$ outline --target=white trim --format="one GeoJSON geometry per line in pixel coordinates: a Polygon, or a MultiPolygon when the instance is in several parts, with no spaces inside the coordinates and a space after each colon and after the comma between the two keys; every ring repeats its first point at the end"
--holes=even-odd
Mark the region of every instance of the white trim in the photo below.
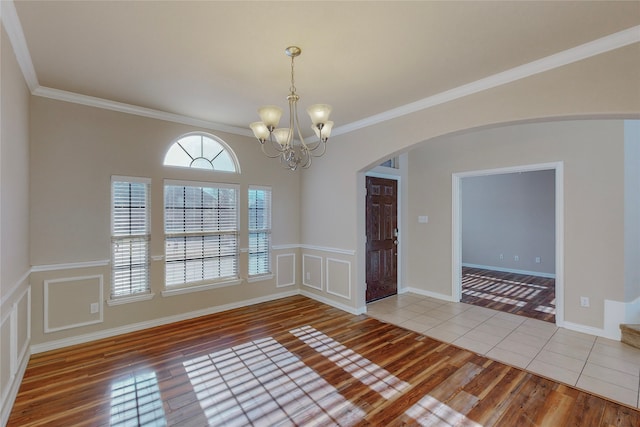
{"type": "Polygon", "coordinates": [[[502,272],[533,276],[547,278],[555,278],[555,274],[551,273],[548,273],[532,271],[512,269],[500,267],[483,265],[467,263],[462,263],[462,267],[476,268],[481,269],[502,272]]]}
{"type": "Polygon", "coordinates": [[[170,316],[109,329],[87,334],[79,335],[71,337],[39,344],[31,345],[31,353],[35,354],[101,339],[108,338],[128,333],[172,323],[221,312],[279,299],[291,296],[298,295],[298,291],[294,290],[285,292],[223,305],[170,316]]]}
{"type": "Polygon", "coordinates": [[[28,350],[24,357],[21,361],[16,373],[11,379],[9,386],[5,392],[0,398],[0,408],[2,412],[0,416],[0,425],[5,427],[9,417],[25,373],[31,353],[28,350]]]}
{"type": "Polygon", "coordinates": [[[31,274],[31,270],[28,270],[27,272],[22,275],[16,284],[9,289],[9,291],[3,294],[0,300],[0,307],[2,307],[6,302],[10,300],[10,298],[14,292],[20,288],[21,284],[25,282],[28,279],[30,274],[31,274]]]}
{"type": "Polygon", "coordinates": [[[452,173],[452,295],[453,301],[460,301],[462,289],[461,282],[462,254],[462,227],[461,182],[462,178],[500,174],[546,170],[555,170],[555,266],[556,326],[563,326],[564,322],[564,162],[555,162],[515,166],[500,168],[456,173],[452,173]]]}
{"type": "Polygon", "coordinates": [[[152,181],[152,179],[147,177],[127,176],[117,175],[112,175],[111,178],[111,183],[115,182],[134,183],[139,183],[144,184],[151,185],[152,181]]]}
{"type": "Polygon", "coordinates": [[[17,369],[18,354],[17,333],[17,307],[15,303],[14,303],[11,308],[9,316],[9,323],[10,359],[9,363],[10,367],[10,381],[12,381],[15,376],[17,369]]]}
{"type": "Polygon", "coordinates": [[[325,304],[349,313],[354,315],[358,315],[366,313],[366,307],[354,308],[335,301],[331,299],[324,297],[314,293],[303,290],[300,290],[299,293],[301,295],[325,304]]]}
{"type": "Polygon", "coordinates": [[[165,288],[161,293],[163,297],[168,297],[180,295],[190,293],[203,291],[226,287],[239,285],[244,281],[241,279],[234,279],[225,281],[205,284],[186,286],[181,286],[174,288],[165,288]]]}
{"type": "Polygon", "coordinates": [[[164,187],[169,186],[189,187],[208,188],[221,188],[234,189],[238,191],[238,195],[240,192],[240,184],[236,183],[228,183],[212,182],[198,181],[182,180],[164,179],[163,181],[164,187]]]}
{"type": "Polygon", "coordinates": [[[142,293],[140,294],[136,294],[128,296],[116,298],[110,298],[105,301],[109,307],[114,306],[144,301],[150,300],[155,297],[155,293],[142,293]]]}
{"type": "Polygon", "coordinates": [[[276,277],[277,275],[276,286],[277,288],[284,287],[292,286],[296,284],[296,253],[288,253],[286,254],[280,254],[276,255],[276,277]],[[280,284],[279,280],[280,278],[279,269],[280,271],[279,257],[289,257],[293,256],[292,269],[292,275],[293,281],[289,283],[280,284]]]}
{"type": "MultiPolygon", "coordinates": [[[[507,70],[487,77],[381,113],[333,129],[333,135],[337,136],[425,109],[522,79],[620,48],[640,41],[640,25],[632,27],[507,70]]],[[[251,137],[252,133],[249,129],[237,127],[162,111],[46,87],[39,85],[21,24],[12,1],[2,1],[2,19],[24,77],[33,95],[105,109],[135,115],[251,137]]]]}
{"type": "Polygon", "coordinates": [[[303,258],[302,263],[303,263],[302,268],[302,276],[303,274],[302,283],[303,285],[318,290],[323,291],[323,258],[319,256],[307,254],[303,254],[302,257],[303,258]],[[315,258],[320,260],[320,286],[318,287],[306,282],[306,271],[307,273],[306,264],[306,257],[311,258],[315,258]]]}
{"type": "Polygon", "coordinates": [[[247,283],[252,283],[270,280],[274,278],[274,274],[272,273],[267,273],[265,274],[256,275],[252,276],[249,276],[246,280],[247,283]]]}
{"type": "Polygon", "coordinates": [[[306,244],[302,244],[299,248],[310,250],[314,250],[332,253],[337,254],[348,255],[355,256],[356,251],[352,249],[343,249],[327,247],[311,245],[306,244]]]}
{"type": "Polygon", "coordinates": [[[584,333],[589,335],[598,336],[614,340],[620,340],[620,332],[618,329],[618,336],[612,335],[608,333],[605,329],[593,327],[571,322],[565,321],[561,327],[574,331],[584,333]]]}
{"type": "Polygon", "coordinates": [[[36,96],[88,106],[129,114],[160,120],[189,125],[201,128],[251,137],[253,136],[252,132],[248,129],[241,128],[182,115],[138,106],[80,94],[72,92],[41,86],[32,89],[32,94],[36,96]]]}
{"type": "Polygon", "coordinates": [[[0,4],[1,11],[0,15],[14,52],[15,56],[27,85],[32,93],[39,87],[37,76],[35,70],[30,54],[22,26],[16,11],[14,2],[9,0],[3,0],[0,4]]]}
{"type": "Polygon", "coordinates": [[[548,56],[460,86],[408,104],[333,129],[332,135],[336,136],[364,128],[442,104],[535,75],[626,46],[640,41],[640,26],[636,26],[548,56]]]}
{"type": "Polygon", "coordinates": [[[403,293],[411,292],[420,295],[437,299],[450,302],[456,302],[456,299],[449,295],[439,293],[409,286],[404,286],[402,292],[403,293]]]}
{"type": "Polygon", "coordinates": [[[301,245],[297,244],[283,244],[281,245],[272,245],[271,249],[274,250],[280,250],[297,249],[301,248],[301,245]]]}
{"type": "Polygon", "coordinates": [[[183,165],[173,165],[165,163],[169,151],[184,138],[192,136],[206,137],[220,144],[229,156],[234,164],[234,170],[231,171],[227,170],[218,170],[214,168],[211,172],[234,174],[241,174],[241,170],[239,161],[233,149],[223,140],[219,137],[208,132],[196,131],[192,131],[181,135],[172,141],[165,153],[165,156],[162,163],[163,167],[173,168],[194,169],[200,169],[198,168],[194,168],[190,165],[187,166],[183,165]]]}
{"type": "Polygon", "coordinates": [[[351,262],[343,260],[331,258],[327,258],[325,267],[326,269],[326,292],[329,294],[341,297],[351,301],[351,262]],[[330,290],[329,272],[329,268],[330,262],[341,263],[348,265],[348,294],[344,295],[334,291],[330,290]]]}
{"type": "MultiPolygon", "coordinates": [[[[17,361],[21,361],[26,357],[29,350],[30,343],[31,339],[31,286],[28,286],[18,299],[16,301],[13,306],[13,310],[15,311],[16,315],[16,331],[15,329],[16,337],[15,336],[16,343],[17,357],[17,361]],[[26,337],[25,342],[22,348],[18,349],[17,346],[17,323],[18,306],[19,302],[23,299],[25,295],[27,296],[26,309],[27,310],[26,317],[27,321],[26,330],[26,337]]],[[[15,371],[12,372],[17,373],[17,366],[15,371]]]]}
{"type": "Polygon", "coordinates": [[[31,272],[42,272],[62,270],[77,269],[83,268],[100,267],[106,266],[110,264],[110,260],[100,260],[81,262],[71,263],[55,264],[32,266],[31,272]]]}
{"type": "Polygon", "coordinates": [[[44,332],[47,333],[55,332],[94,324],[103,323],[104,317],[103,301],[104,297],[103,275],[99,275],[79,276],[55,279],[44,280],[44,332]],[[97,319],[84,322],[55,327],[49,327],[49,285],[64,282],[75,282],[90,279],[98,279],[99,292],[98,299],[99,308],[97,319]]]}

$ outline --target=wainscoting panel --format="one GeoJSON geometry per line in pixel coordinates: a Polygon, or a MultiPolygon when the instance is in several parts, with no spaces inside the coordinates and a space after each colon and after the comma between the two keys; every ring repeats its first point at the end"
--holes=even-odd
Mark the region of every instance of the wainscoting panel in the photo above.
{"type": "Polygon", "coordinates": [[[276,272],[277,278],[276,287],[282,287],[291,286],[296,284],[296,258],[295,253],[287,253],[285,254],[278,254],[276,257],[276,272]]]}
{"type": "Polygon", "coordinates": [[[44,281],[44,332],[48,333],[103,322],[103,275],[95,275],[54,279],[44,281]],[[91,313],[92,304],[97,304],[97,312],[91,313]]]}
{"type": "Polygon", "coordinates": [[[13,368],[16,370],[24,358],[27,356],[31,338],[31,289],[29,286],[14,304],[13,309],[15,320],[15,325],[14,329],[15,333],[16,353],[16,366],[13,368]]]}
{"type": "Polygon", "coordinates": [[[322,257],[308,254],[303,254],[303,277],[302,281],[303,285],[309,287],[320,290],[322,291],[323,287],[323,280],[322,257]]]}
{"type": "Polygon", "coordinates": [[[347,300],[351,300],[351,262],[333,258],[326,258],[327,293],[347,299],[347,300]]]}
{"type": "Polygon", "coordinates": [[[11,332],[12,326],[12,311],[8,311],[0,320],[0,347],[2,350],[2,358],[0,358],[0,389],[2,392],[0,396],[0,402],[4,403],[12,384],[13,376],[13,368],[15,356],[14,348],[12,345],[12,336],[11,332]]]}

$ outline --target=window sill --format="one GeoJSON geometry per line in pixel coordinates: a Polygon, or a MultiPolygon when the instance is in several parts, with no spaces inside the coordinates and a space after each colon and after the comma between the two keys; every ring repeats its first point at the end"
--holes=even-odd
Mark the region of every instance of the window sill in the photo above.
{"type": "Polygon", "coordinates": [[[272,273],[269,273],[261,275],[251,276],[246,279],[248,283],[251,283],[263,281],[270,280],[274,278],[274,274],[272,273]]]}
{"type": "Polygon", "coordinates": [[[219,288],[238,285],[242,283],[242,279],[235,279],[227,281],[196,285],[176,287],[174,288],[167,288],[161,292],[163,297],[167,297],[189,293],[209,290],[219,288]]]}
{"type": "Polygon", "coordinates": [[[155,297],[155,293],[146,293],[142,294],[111,299],[107,299],[106,302],[108,306],[113,306],[131,303],[149,300],[153,299],[155,297]]]}

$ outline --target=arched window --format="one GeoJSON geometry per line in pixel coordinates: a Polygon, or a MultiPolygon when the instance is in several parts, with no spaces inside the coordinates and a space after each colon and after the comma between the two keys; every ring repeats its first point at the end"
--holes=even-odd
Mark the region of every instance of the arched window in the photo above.
{"type": "Polygon", "coordinates": [[[239,173],[239,165],[236,157],[232,150],[222,141],[210,135],[203,133],[191,133],[182,136],[170,147],[165,157],[164,162],[164,166],[174,166],[218,171],[239,173]]]}

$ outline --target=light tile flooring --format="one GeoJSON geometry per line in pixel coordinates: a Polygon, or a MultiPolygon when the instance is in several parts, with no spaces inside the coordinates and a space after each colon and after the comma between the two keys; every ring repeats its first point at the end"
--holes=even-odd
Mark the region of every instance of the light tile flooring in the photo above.
{"type": "Polygon", "coordinates": [[[367,314],[382,321],[400,326],[481,354],[493,359],[596,394],[636,408],[640,408],[640,350],[619,342],[557,327],[550,323],[462,303],[454,303],[410,293],[405,293],[367,304],[367,314]]]}

